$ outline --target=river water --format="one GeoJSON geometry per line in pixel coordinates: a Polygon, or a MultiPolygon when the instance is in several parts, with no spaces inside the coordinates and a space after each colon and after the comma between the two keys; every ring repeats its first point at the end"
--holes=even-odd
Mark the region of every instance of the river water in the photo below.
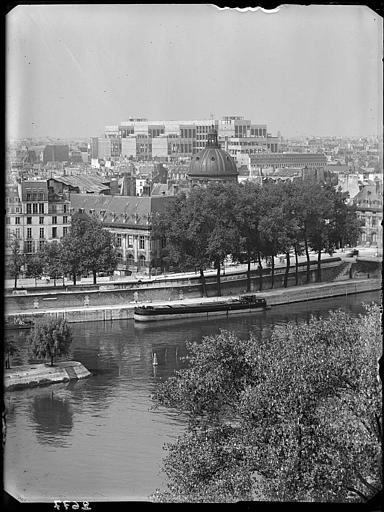
{"type": "MultiPolygon", "coordinates": [[[[252,331],[261,336],[270,336],[273,326],[290,321],[306,321],[313,315],[326,317],[329,310],[341,308],[355,315],[363,312],[362,302],[380,301],[380,291],[275,307],[268,311],[225,318],[188,320],[136,326],[133,320],[71,324],[73,335],[72,358],[81,362],[94,373],[91,377],[80,381],[6,393],[4,398],[7,409],[7,434],[4,458],[4,488],[13,495],[27,501],[80,500],[94,501],[147,500],[150,494],[166,483],[161,471],[164,443],[174,441],[183,431],[185,423],[182,416],[164,408],[153,411],[151,397],[157,383],[173,373],[175,369],[182,367],[181,357],[185,355],[185,341],[199,341],[203,336],[217,333],[221,328],[233,331],[244,338],[252,331]],[[159,365],[154,369],[152,359],[155,352],[159,365]]],[[[13,365],[29,362],[25,341],[26,331],[14,334],[21,351],[13,361],[13,365]]]]}

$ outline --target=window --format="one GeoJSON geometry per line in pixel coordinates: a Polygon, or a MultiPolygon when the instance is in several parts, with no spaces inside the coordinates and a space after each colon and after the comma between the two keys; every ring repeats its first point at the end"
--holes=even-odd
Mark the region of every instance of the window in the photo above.
{"type": "Polygon", "coordinates": [[[44,224],[44,217],[39,217],[39,224],[44,224]]]}
{"type": "Polygon", "coordinates": [[[67,213],[67,206],[65,203],[63,206],[63,213],[67,213]]]}
{"type": "Polygon", "coordinates": [[[116,241],[116,243],[117,247],[121,247],[122,243],[122,239],[121,234],[117,234],[116,241]]]}
{"type": "Polygon", "coordinates": [[[54,216],[52,218],[52,224],[57,224],[57,218],[58,217],[54,216]]]}
{"type": "Polygon", "coordinates": [[[30,239],[32,238],[32,228],[27,228],[27,238],[30,239]]]}
{"type": "Polygon", "coordinates": [[[20,217],[15,217],[15,223],[16,225],[20,225],[20,217]]]}
{"type": "Polygon", "coordinates": [[[16,213],[20,213],[20,208],[18,207],[15,208],[16,213]]]}
{"type": "Polygon", "coordinates": [[[40,214],[44,214],[44,203],[39,203],[39,212],[40,214]]]}
{"type": "Polygon", "coordinates": [[[44,239],[45,237],[44,232],[44,228],[40,228],[40,239],[44,239]]]}
{"type": "Polygon", "coordinates": [[[16,228],[15,230],[15,234],[18,239],[20,239],[20,228],[16,228]]]}
{"type": "Polygon", "coordinates": [[[27,209],[26,213],[29,214],[33,213],[32,212],[32,207],[31,203],[27,203],[27,209]]]}
{"type": "Polygon", "coordinates": [[[9,225],[10,223],[10,217],[7,216],[6,219],[6,224],[9,225]]]}
{"type": "Polygon", "coordinates": [[[140,236],[139,239],[139,248],[141,249],[145,249],[145,238],[144,236],[140,236]]]}
{"type": "Polygon", "coordinates": [[[68,228],[67,227],[63,227],[63,236],[66,236],[68,231],[68,228]]]}
{"type": "Polygon", "coordinates": [[[31,200],[31,193],[28,193],[27,191],[26,198],[27,201],[31,200]]]}
{"type": "Polygon", "coordinates": [[[39,192],[38,197],[39,200],[44,200],[44,194],[43,192],[39,192]]]}
{"type": "Polygon", "coordinates": [[[45,240],[40,240],[39,243],[39,249],[42,250],[44,246],[45,242],[45,240]]]}
{"type": "Polygon", "coordinates": [[[164,236],[161,240],[161,248],[165,248],[166,246],[166,239],[164,236]]]}
{"type": "Polygon", "coordinates": [[[57,227],[53,227],[52,230],[52,238],[57,238],[57,227]]]}
{"type": "Polygon", "coordinates": [[[32,217],[27,217],[27,224],[32,224],[32,217]]]}
{"type": "Polygon", "coordinates": [[[133,246],[133,235],[128,235],[128,247],[132,248],[133,246]]]}
{"type": "Polygon", "coordinates": [[[67,216],[63,216],[63,224],[67,224],[68,223],[67,216]]]}
{"type": "Polygon", "coordinates": [[[38,212],[38,205],[37,203],[33,203],[33,214],[37,214],[38,212]]]}
{"type": "Polygon", "coordinates": [[[28,253],[32,253],[33,251],[33,242],[30,240],[25,243],[25,252],[28,253]]]}

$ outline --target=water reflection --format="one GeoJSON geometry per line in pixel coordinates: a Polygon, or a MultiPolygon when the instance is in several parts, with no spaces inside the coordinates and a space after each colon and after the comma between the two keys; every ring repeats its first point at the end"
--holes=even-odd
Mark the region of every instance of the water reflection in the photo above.
{"type": "Polygon", "coordinates": [[[32,401],[30,414],[31,420],[36,424],[35,433],[40,444],[50,444],[56,446],[65,446],[67,437],[73,428],[73,409],[69,398],[56,394],[54,390],[47,390],[46,394],[35,396],[32,401]]]}

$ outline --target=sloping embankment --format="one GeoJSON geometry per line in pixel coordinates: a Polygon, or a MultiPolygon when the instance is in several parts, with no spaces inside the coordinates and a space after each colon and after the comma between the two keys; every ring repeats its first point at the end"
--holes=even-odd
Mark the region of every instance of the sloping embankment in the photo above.
{"type": "Polygon", "coordinates": [[[13,368],[4,370],[4,386],[5,390],[11,390],[57,383],[86,378],[92,374],[79,362],[75,361],[57,362],[53,367],[47,364],[36,364],[20,366],[13,368]]]}

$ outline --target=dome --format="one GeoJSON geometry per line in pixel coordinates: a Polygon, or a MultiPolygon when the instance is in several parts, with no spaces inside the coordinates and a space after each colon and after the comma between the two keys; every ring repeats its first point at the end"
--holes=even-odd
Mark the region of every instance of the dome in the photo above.
{"type": "Polygon", "coordinates": [[[237,180],[238,173],[236,164],[233,158],[225,151],[221,149],[217,141],[217,134],[216,132],[208,134],[207,147],[192,157],[188,173],[188,177],[192,180],[237,180]]]}

